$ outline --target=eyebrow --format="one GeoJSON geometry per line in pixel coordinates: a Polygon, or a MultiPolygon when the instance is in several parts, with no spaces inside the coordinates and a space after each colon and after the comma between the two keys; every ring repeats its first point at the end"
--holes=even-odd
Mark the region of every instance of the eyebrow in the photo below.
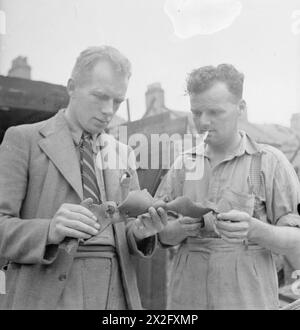
{"type": "Polygon", "coordinates": [[[114,99],[116,102],[121,103],[125,101],[125,99],[123,98],[114,98],[114,99]]]}
{"type": "Polygon", "coordinates": [[[96,90],[92,90],[91,93],[95,95],[102,96],[106,96],[111,97],[116,101],[120,103],[124,102],[125,100],[125,98],[121,97],[114,96],[112,97],[109,93],[102,91],[96,90]]]}
{"type": "Polygon", "coordinates": [[[198,108],[190,108],[191,112],[202,112],[206,110],[207,111],[213,111],[217,110],[224,111],[226,110],[221,107],[208,107],[206,108],[202,110],[201,110],[198,108]]]}

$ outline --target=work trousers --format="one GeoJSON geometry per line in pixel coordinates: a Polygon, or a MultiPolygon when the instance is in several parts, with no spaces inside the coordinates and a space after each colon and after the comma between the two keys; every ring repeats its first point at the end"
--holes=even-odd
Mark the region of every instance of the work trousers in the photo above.
{"type": "Polygon", "coordinates": [[[122,283],[119,265],[116,254],[112,252],[95,252],[89,253],[81,252],[76,255],[65,287],[56,309],[96,310],[114,310],[127,309],[126,300],[122,283]]]}

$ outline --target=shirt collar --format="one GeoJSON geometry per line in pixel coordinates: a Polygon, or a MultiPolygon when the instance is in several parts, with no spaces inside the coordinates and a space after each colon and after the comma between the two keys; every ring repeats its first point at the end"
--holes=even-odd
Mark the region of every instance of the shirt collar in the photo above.
{"type": "Polygon", "coordinates": [[[236,152],[232,155],[235,156],[241,156],[246,153],[250,155],[261,152],[262,149],[261,149],[260,145],[255,142],[247,133],[243,131],[239,131],[240,134],[242,138],[239,146],[236,150],[236,152]]]}
{"type": "MultiPolygon", "coordinates": [[[[73,140],[75,145],[78,146],[80,145],[81,137],[82,139],[83,130],[71,123],[68,119],[65,113],[65,108],[63,111],[64,116],[63,116],[66,122],[71,134],[73,140]]],[[[98,147],[98,143],[99,143],[97,138],[99,137],[101,133],[96,134],[92,135],[92,142],[94,146],[96,144],[98,147]]]]}
{"type": "MultiPolygon", "coordinates": [[[[239,145],[232,154],[228,155],[228,158],[239,157],[246,153],[250,155],[260,152],[262,150],[259,144],[258,144],[245,132],[241,130],[239,132],[241,136],[241,140],[239,145]]],[[[197,156],[195,155],[203,156],[207,158],[209,158],[209,157],[205,148],[203,148],[203,145],[199,145],[183,153],[188,155],[197,156]]]]}

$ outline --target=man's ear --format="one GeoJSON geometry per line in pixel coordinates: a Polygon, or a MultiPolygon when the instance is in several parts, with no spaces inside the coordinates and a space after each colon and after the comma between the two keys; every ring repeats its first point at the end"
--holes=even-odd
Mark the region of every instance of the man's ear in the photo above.
{"type": "Polygon", "coordinates": [[[73,79],[71,77],[68,81],[67,86],[67,91],[70,97],[71,97],[75,89],[75,83],[73,79]]]}
{"type": "Polygon", "coordinates": [[[247,116],[247,105],[245,101],[246,100],[241,99],[243,100],[240,100],[238,107],[239,115],[239,117],[242,117],[247,116]]]}

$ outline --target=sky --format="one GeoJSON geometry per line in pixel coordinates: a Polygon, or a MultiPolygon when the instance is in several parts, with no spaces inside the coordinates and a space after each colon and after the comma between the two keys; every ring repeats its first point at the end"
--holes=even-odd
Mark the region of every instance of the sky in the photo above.
{"type": "MultiPolygon", "coordinates": [[[[185,93],[185,82],[187,74],[193,69],[204,65],[224,63],[231,63],[245,74],[244,97],[248,105],[248,117],[250,121],[258,123],[276,123],[289,126],[291,114],[300,112],[300,0],[114,0],[0,0],[0,75],[6,75],[14,58],[19,55],[26,56],[32,68],[32,79],[65,85],[78,55],[86,47],[96,45],[107,44],[117,47],[132,61],[133,72],[128,91],[132,120],[140,119],[145,111],[145,93],[149,84],[156,82],[160,82],[165,91],[166,106],[174,110],[189,111],[189,101],[185,93]],[[2,26],[5,17],[5,30],[2,26]]],[[[125,105],[119,111],[119,115],[127,119],[125,105]]]]}

